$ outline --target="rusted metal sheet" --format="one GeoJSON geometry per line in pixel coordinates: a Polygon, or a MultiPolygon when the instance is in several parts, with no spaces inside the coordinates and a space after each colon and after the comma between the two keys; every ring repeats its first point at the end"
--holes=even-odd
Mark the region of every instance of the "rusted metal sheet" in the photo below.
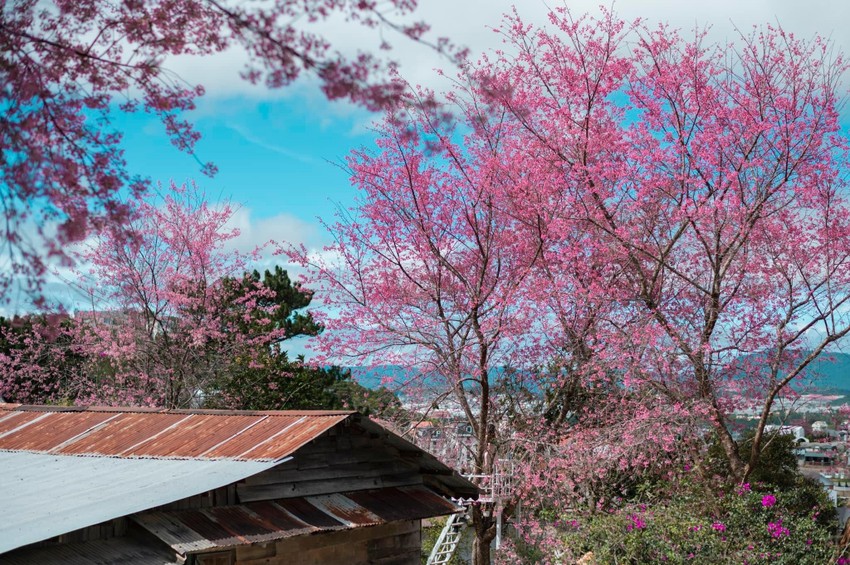
{"type": "Polygon", "coordinates": [[[310,498],[310,503],[324,512],[332,516],[337,520],[349,526],[354,526],[379,523],[382,521],[380,517],[374,513],[367,507],[357,503],[348,496],[338,493],[327,495],[315,496],[310,498]]]}
{"type": "Polygon", "coordinates": [[[242,505],[195,510],[145,513],[134,516],[134,520],[182,554],[206,551],[273,541],[307,533],[342,530],[387,523],[400,520],[412,520],[454,513],[461,509],[425,488],[413,487],[383,489],[279,500],[274,502],[247,503],[242,505]]]}
{"type": "Polygon", "coordinates": [[[42,414],[31,412],[20,412],[10,411],[3,414],[2,418],[0,418],[0,436],[6,435],[7,433],[39,418],[42,417],[42,414]]]}
{"type": "Polygon", "coordinates": [[[79,413],[60,412],[39,414],[42,418],[37,418],[27,425],[21,426],[0,438],[0,449],[9,450],[18,450],[38,452],[48,452],[60,446],[111,418],[112,414],[91,412],[79,413]]]}
{"type": "Polygon", "coordinates": [[[336,411],[296,412],[155,411],[148,409],[33,407],[0,404],[0,450],[73,455],[92,455],[142,458],[267,461],[274,461],[288,456],[300,447],[350,417],[353,413],[336,411]]]}
{"type": "MultiPolygon", "coordinates": [[[[158,434],[126,451],[121,455],[135,457],[174,457],[201,458],[202,454],[220,444],[224,444],[256,421],[257,417],[245,416],[228,416],[186,415],[173,425],[158,434]]],[[[143,416],[148,420],[161,418],[160,414],[143,416]]],[[[129,419],[137,415],[128,414],[129,419]]]]}
{"type": "Polygon", "coordinates": [[[347,416],[335,416],[313,417],[304,416],[290,426],[280,430],[280,435],[270,440],[259,443],[248,451],[238,456],[250,460],[264,460],[275,457],[275,453],[283,449],[287,455],[293,452],[308,442],[314,439],[338,423],[347,418],[347,416]],[[328,425],[329,421],[334,423],[328,425]]]}
{"type": "Polygon", "coordinates": [[[164,547],[152,546],[128,536],[110,539],[66,544],[54,544],[43,547],[35,547],[25,548],[2,555],[2,564],[7,565],[86,565],[112,563],[124,565],[165,565],[178,563],[174,552],[164,547]]]}
{"type": "Polygon", "coordinates": [[[272,417],[267,416],[258,418],[254,425],[246,429],[239,435],[231,439],[228,443],[211,449],[207,455],[209,457],[243,457],[248,458],[251,451],[263,445],[273,445],[279,441],[286,441],[288,437],[287,431],[294,431],[294,427],[305,417],[301,416],[284,416],[272,417]]]}
{"type": "Polygon", "coordinates": [[[64,447],[60,452],[64,454],[99,454],[121,456],[127,456],[132,450],[158,436],[187,418],[187,415],[158,414],[156,418],[134,413],[127,414],[121,413],[108,429],[103,429],[98,433],[91,433],[64,447]]]}
{"type": "Polygon", "coordinates": [[[415,486],[417,487],[403,487],[361,491],[346,494],[351,500],[375,513],[383,521],[393,521],[411,519],[419,519],[453,513],[455,506],[451,504],[444,498],[426,488],[415,486]]]}
{"type": "Polygon", "coordinates": [[[331,529],[343,526],[343,523],[335,517],[323,511],[311,503],[311,498],[291,498],[277,501],[277,505],[287,512],[311,527],[322,529],[330,528],[331,529]]]}

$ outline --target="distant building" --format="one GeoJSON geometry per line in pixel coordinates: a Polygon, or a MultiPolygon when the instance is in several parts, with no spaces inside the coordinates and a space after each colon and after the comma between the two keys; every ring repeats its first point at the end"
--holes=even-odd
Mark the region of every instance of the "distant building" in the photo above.
{"type": "Polygon", "coordinates": [[[120,563],[124,565],[253,565],[378,564],[418,565],[421,557],[421,520],[460,511],[448,497],[476,498],[479,489],[434,457],[357,413],[340,411],[225,411],[36,407],[2,404],[0,408],[0,464],[4,487],[4,510],[0,516],[0,562],[6,565],[120,563]]]}
{"type": "Polygon", "coordinates": [[[823,421],[817,421],[812,424],[811,428],[813,433],[826,433],[829,428],[827,422],[823,421]]]}
{"type": "Polygon", "coordinates": [[[795,442],[808,441],[805,435],[805,429],[801,426],[775,425],[765,425],[764,430],[765,434],[776,433],[783,435],[793,435],[795,442]]]}
{"type": "Polygon", "coordinates": [[[451,461],[461,472],[468,472],[473,466],[472,460],[477,444],[477,440],[472,425],[464,418],[445,414],[440,417],[434,416],[415,425],[415,431],[413,435],[416,445],[428,451],[443,461],[451,461]]]}

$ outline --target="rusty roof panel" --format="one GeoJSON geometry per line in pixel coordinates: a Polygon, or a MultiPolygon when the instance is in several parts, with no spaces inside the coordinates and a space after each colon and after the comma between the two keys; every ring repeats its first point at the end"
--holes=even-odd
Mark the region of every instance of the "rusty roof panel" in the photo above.
{"type": "Polygon", "coordinates": [[[280,506],[270,501],[263,501],[250,503],[246,507],[255,515],[261,519],[273,529],[278,530],[296,530],[310,529],[314,528],[285,510],[280,506]]]}
{"type": "Polygon", "coordinates": [[[83,437],[59,450],[59,453],[72,454],[126,455],[126,452],[134,446],[138,445],[161,433],[169,427],[186,418],[186,415],[159,414],[155,417],[145,417],[138,414],[127,414],[121,413],[114,420],[110,420],[106,425],[98,430],[83,437]]]}
{"type": "Polygon", "coordinates": [[[291,426],[282,431],[281,435],[273,440],[257,444],[254,448],[238,457],[250,460],[263,460],[280,458],[278,454],[282,449],[285,455],[293,452],[306,443],[316,438],[348,417],[349,416],[336,415],[338,416],[304,417],[296,422],[291,426]]]}
{"type": "Polygon", "coordinates": [[[2,415],[0,419],[0,436],[5,435],[9,432],[44,415],[33,412],[14,412],[10,411],[2,415]]]}
{"type": "Polygon", "coordinates": [[[180,516],[179,520],[187,527],[196,532],[203,538],[211,540],[215,546],[219,540],[228,540],[228,545],[238,545],[238,536],[235,531],[226,528],[226,524],[220,522],[214,519],[206,512],[199,510],[200,511],[187,512],[180,516]]]}
{"type": "Polygon", "coordinates": [[[283,432],[301,420],[304,416],[287,416],[274,417],[266,416],[258,417],[253,425],[245,430],[226,444],[212,448],[208,453],[207,457],[235,457],[246,456],[253,449],[264,442],[272,443],[277,438],[285,437],[283,432]]]}
{"type": "Polygon", "coordinates": [[[448,503],[446,499],[426,488],[416,486],[412,487],[387,488],[376,490],[370,490],[348,493],[347,496],[356,503],[371,510],[383,521],[393,521],[409,519],[419,519],[448,514],[455,512],[454,505],[448,503]]]}
{"type": "Polygon", "coordinates": [[[238,506],[224,507],[212,508],[207,511],[220,526],[238,538],[248,538],[252,536],[265,536],[278,530],[277,528],[266,523],[260,516],[251,514],[245,508],[238,506]]]}
{"type": "MultiPolygon", "coordinates": [[[[171,428],[165,430],[160,434],[138,445],[130,451],[123,452],[125,456],[150,457],[178,457],[197,458],[207,451],[228,440],[249,426],[257,418],[249,416],[232,416],[186,415],[171,428]]],[[[157,414],[142,416],[147,419],[161,417],[157,414]]]]}
{"type": "Polygon", "coordinates": [[[335,519],[349,526],[354,526],[376,524],[382,521],[380,517],[373,513],[366,507],[360,505],[347,496],[339,493],[311,497],[310,503],[324,512],[335,517],[335,519]]]}
{"type": "Polygon", "coordinates": [[[129,537],[121,537],[102,540],[47,545],[40,547],[27,547],[2,555],[2,564],[7,565],[86,565],[111,563],[125,565],[177,565],[174,552],[159,544],[153,546],[129,537]]]}
{"type": "Polygon", "coordinates": [[[395,488],[279,500],[275,502],[260,502],[228,507],[168,512],[151,512],[135,515],[133,519],[180,553],[190,553],[272,541],[306,533],[350,529],[400,520],[410,520],[449,514],[461,509],[422,486],[399,488],[395,488]]]}
{"type": "Polygon", "coordinates": [[[0,451],[25,451],[71,455],[93,455],[136,458],[213,459],[275,461],[288,456],[300,447],[351,416],[351,412],[329,411],[297,412],[171,411],[141,409],[47,407],[0,404],[0,451]]]}
{"type": "Polygon", "coordinates": [[[276,502],[280,507],[301,521],[311,526],[318,528],[334,528],[343,526],[342,522],[324,512],[311,503],[311,498],[292,498],[281,500],[276,502]]]}
{"type": "Polygon", "coordinates": [[[70,441],[114,416],[107,413],[71,413],[63,412],[42,414],[43,418],[37,418],[28,425],[22,426],[0,438],[1,449],[12,450],[21,450],[41,452],[48,452],[70,441]]]}

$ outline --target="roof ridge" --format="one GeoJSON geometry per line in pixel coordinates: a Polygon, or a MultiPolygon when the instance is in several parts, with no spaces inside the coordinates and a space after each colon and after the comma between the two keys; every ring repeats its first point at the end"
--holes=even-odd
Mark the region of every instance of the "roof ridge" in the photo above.
{"type": "Polygon", "coordinates": [[[248,410],[214,409],[161,408],[134,406],[73,406],[51,405],[29,405],[14,403],[0,403],[0,410],[28,412],[91,412],[161,414],[227,416],[310,416],[314,417],[327,416],[353,415],[359,413],[354,410],[248,410]]]}

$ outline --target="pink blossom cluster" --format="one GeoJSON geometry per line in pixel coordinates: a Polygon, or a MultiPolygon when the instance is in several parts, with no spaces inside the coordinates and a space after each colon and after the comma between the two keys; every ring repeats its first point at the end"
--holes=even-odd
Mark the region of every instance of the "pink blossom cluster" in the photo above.
{"type": "Polygon", "coordinates": [[[779,538],[790,535],[790,531],[782,525],[782,520],[780,519],[775,522],[768,523],[767,529],[771,536],[775,538],[779,538]]]}
{"type": "Polygon", "coordinates": [[[636,514],[634,514],[629,516],[630,523],[626,527],[627,531],[637,530],[641,530],[646,528],[646,523],[642,517],[636,514]]]}

